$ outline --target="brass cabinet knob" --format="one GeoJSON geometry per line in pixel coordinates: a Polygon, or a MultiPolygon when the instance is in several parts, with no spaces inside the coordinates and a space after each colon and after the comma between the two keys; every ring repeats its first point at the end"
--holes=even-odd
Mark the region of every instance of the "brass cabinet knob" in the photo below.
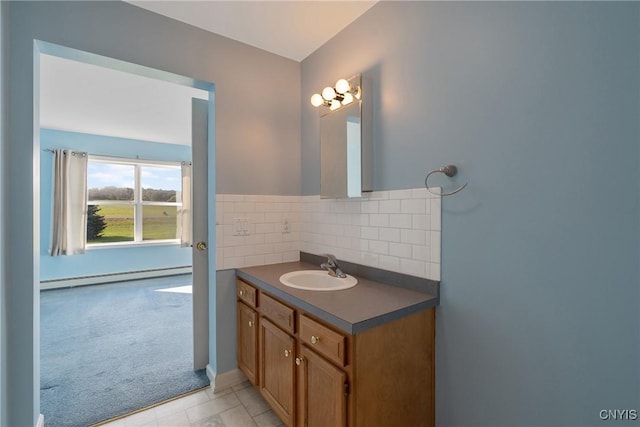
{"type": "Polygon", "coordinates": [[[316,336],[311,336],[311,343],[313,344],[317,344],[320,340],[320,338],[316,336]]]}
{"type": "Polygon", "coordinates": [[[302,357],[296,357],[295,360],[296,365],[299,366],[300,366],[303,360],[302,357]]]}
{"type": "Polygon", "coordinates": [[[239,296],[242,296],[240,297],[244,296],[244,290],[240,290],[239,292],[239,296]]]}
{"type": "Polygon", "coordinates": [[[254,323],[254,322],[250,320],[249,322],[248,320],[248,325],[249,327],[253,327],[254,323]]]}
{"type": "Polygon", "coordinates": [[[284,355],[285,357],[289,357],[289,356],[291,352],[289,350],[285,349],[284,351],[284,355]]]}

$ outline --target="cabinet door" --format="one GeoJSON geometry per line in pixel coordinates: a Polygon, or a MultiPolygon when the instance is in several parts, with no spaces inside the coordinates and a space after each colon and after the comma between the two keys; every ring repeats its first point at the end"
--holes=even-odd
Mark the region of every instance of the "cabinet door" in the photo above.
{"type": "Polygon", "coordinates": [[[300,413],[299,422],[302,426],[311,427],[345,427],[347,420],[347,381],[346,374],[306,347],[302,345],[302,359],[300,363],[300,413]]]}
{"type": "Polygon", "coordinates": [[[263,317],[260,322],[260,389],[263,396],[272,407],[275,412],[287,426],[293,426],[295,391],[294,385],[295,375],[295,357],[294,353],[295,345],[294,339],[263,317]]]}
{"type": "Polygon", "coordinates": [[[258,381],[258,328],[257,321],[258,317],[256,312],[239,301],[237,304],[238,333],[238,366],[252,384],[257,385],[258,381]]]}

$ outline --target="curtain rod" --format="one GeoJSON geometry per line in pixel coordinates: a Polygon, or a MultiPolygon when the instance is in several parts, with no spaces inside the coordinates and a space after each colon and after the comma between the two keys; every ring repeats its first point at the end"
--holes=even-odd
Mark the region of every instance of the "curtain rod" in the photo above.
{"type": "MultiPolygon", "coordinates": [[[[136,156],[131,156],[127,157],[123,156],[105,155],[86,153],[90,156],[98,157],[113,158],[132,160],[143,160],[136,156]]],[[[55,153],[55,149],[45,148],[47,149],[43,149],[43,151],[54,153],[55,153]]],[[[80,152],[82,150],[68,149],[65,148],[64,150],[67,150],[80,152]]]]}
{"type": "MultiPolygon", "coordinates": [[[[133,161],[145,162],[161,164],[163,163],[166,164],[187,163],[191,164],[191,161],[180,160],[172,161],[161,160],[151,159],[141,159],[139,155],[126,157],[124,156],[106,155],[94,154],[88,153],[88,157],[89,156],[97,158],[101,158],[105,160],[112,159],[119,159],[133,161]]],[[[44,151],[54,153],[55,153],[55,150],[48,148],[42,150],[44,151]]],[[[75,152],[79,150],[68,149],[75,152]]]]}
{"type": "MultiPolygon", "coordinates": [[[[123,156],[109,155],[105,155],[86,153],[90,156],[96,157],[111,158],[117,159],[134,160],[146,160],[148,159],[144,159],[140,159],[140,157],[136,155],[137,156],[123,156]]],[[[43,151],[54,153],[55,153],[55,149],[45,148],[47,149],[43,149],[43,151]]],[[[65,150],[76,151],[80,151],[82,150],[68,149],[65,148],[65,150]]],[[[154,160],[149,159],[147,160],[149,161],[156,161],[154,160]]]]}

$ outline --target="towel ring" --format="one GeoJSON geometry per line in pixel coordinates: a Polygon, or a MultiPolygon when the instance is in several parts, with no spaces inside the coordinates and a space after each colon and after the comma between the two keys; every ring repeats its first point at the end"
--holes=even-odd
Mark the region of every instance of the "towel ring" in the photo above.
{"type": "Polygon", "coordinates": [[[457,173],[457,167],[454,165],[446,165],[436,169],[432,170],[426,175],[425,180],[425,186],[427,190],[431,193],[435,195],[447,196],[455,194],[459,192],[466,187],[468,183],[465,183],[456,189],[450,192],[444,193],[439,194],[432,191],[430,186],[428,184],[428,180],[430,176],[436,173],[444,173],[448,177],[454,177],[457,173]]]}

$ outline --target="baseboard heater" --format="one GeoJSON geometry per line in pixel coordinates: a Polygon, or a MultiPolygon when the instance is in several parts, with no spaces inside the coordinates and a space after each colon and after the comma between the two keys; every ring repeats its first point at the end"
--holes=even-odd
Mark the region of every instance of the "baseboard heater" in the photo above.
{"type": "Polygon", "coordinates": [[[43,290],[72,287],[100,284],[141,279],[165,276],[188,274],[192,273],[192,266],[177,267],[145,270],[106,274],[47,280],[40,282],[40,289],[43,290]]]}

